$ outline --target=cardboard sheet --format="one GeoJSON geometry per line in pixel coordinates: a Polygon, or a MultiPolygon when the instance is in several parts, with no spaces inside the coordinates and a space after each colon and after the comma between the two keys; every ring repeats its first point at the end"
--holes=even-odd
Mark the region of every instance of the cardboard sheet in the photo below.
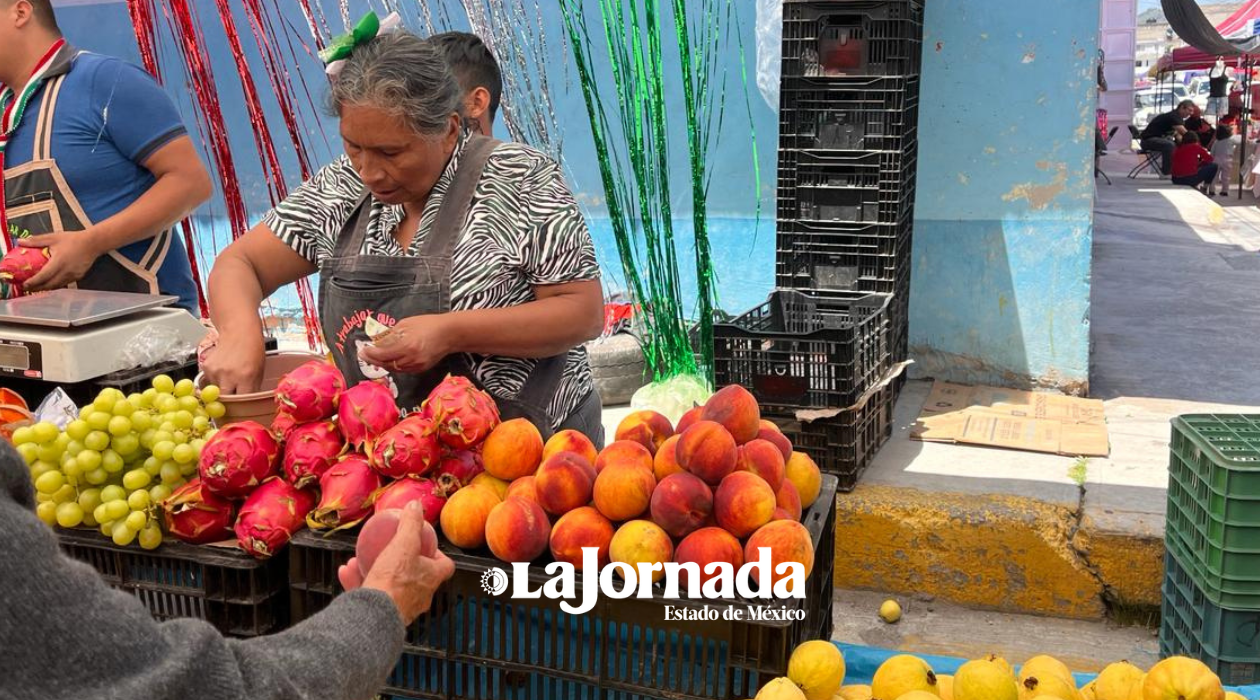
{"type": "Polygon", "coordinates": [[[934,385],[923,410],[911,433],[911,438],[924,441],[970,444],[1073,456],[1106,457],[1110,450],[1102,401],[1042,392],[1033,392],[982,386],[968,386],[937,381],[934,385]]]}

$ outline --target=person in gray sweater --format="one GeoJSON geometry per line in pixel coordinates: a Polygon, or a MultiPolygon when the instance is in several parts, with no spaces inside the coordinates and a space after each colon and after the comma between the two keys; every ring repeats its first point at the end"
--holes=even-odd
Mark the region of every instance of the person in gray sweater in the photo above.
{"type": "MultiPolygon", "coordinates": [[[[12,446],[0,438],[0,700],[368,700],[378,692],[402,652],[405,626],[429,609],[435,590],[454,573],[454,564],[440,552],[432,558],[422,556],[423,513],[418,504],[405,510],[396,533],[357,589],[336,597],[327,609],[284,632],[249,640],[228,640],[207,622],[190,618],[157,623],[136,596],[109,588],[92,568],[60,554],[56,536],[34,513],[35,499],[27,467],[12,446]]],[[[343,570],[340,580],[358,583],[343,570]]]]}

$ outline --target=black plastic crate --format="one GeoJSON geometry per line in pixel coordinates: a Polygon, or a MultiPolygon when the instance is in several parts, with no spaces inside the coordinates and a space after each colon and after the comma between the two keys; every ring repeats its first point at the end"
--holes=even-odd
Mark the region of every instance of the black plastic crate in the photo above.
{"type": "MultiPolygon", "coordinates": [[[[732,601],[723,603],[665,599],[659,584],[652,599],[599,599],[592,611],[580,616],[564,612],[553,599],[519,600],[488,595],[482,587],[482,574],[491,567],[507,567],[484,552],[466,553],[442,541],[439,546],[456,562],[455,577],[438,591],[430,611],[408,629],[404,652],[381,695],[393,698],[550,700],[555,697],[600,700],[633,697],[667,697],[673,700],[722,700],[752,697],[761,684],[784,674],[791,651],[802,641],[830,638],[833,584],[836,478],[824,475],[820,497],[801,518],[815,545],[815,564],[806,582],[806,598],[785,604],[804,613],[803,621],[664,621],[664,605],[691,607],[758,606],[756,602],[732,601]]],[[[341,533],[325,537],[304,530],[289,545],[292,619],[301,622],[325,607],[341,590],[335,571],[353,555],[355,534],[341,533]]],[[[533,573],[530,589],[539,588],[547,577],[533,573]]]]}
{"type": "Polygon", "coordinates": [[[284,557],[258,560],[242,551],[224,547],[198,546],[172,541],[165,542],[155,550],[147,551],[135,546],[119,547],[96,531],[87,529],[57,529],[62,550],[67,556],[90,565],[113,588],[131,593],[141,600],[155,619],[195,618],[207,621],[225,634],[240,637],[252,637],[274,633],[286,627],[288,622],[288,577],[287,562],[284,557]]]}
{"type": "Polygon", "coordinates": [[[755,395],[763,411],[784,412],[800,407],[841,408],[852,405],[888,370],[890,357],[887,332],[889,298],[880,295],[820,296],[794,290],[776,290],[764,303],[726,323],[714,323],[715,385],[741,384],[755,395]]]}
{"type": "Polygon", "coordinates": [[[797,220],[824,223],[898,223],[910,217],[913,211],[916,178],[916,146],[911,146],[907,152],[871,152],[856,154],[851,152],[787,151],[780,153],[777,205],[778,218],[781,222],[797,220]]]}
{"type": "Polygon", "coordinates": [[[816,79],[785,79],[781,86],[780,103],[780,149],[905,152],[910,145],[917,142],[919,95],[919,78],[862,78],[824,83],[816,79]]]}
{"type": "Polygon", "coordinates": [[[896,225],[841,225],[804,222],[781,222],[777,236],[776,255],[776,287],[784,289],[813,290],[823,292],[877,293],[882,294],[908,293],[913,233],[912,219],[906,218],[896,225]]]}
{"type": "Polygon", "coordinates": [[[843,410],[837,416],[806,421],[799,420],[796,411],[762,411],[762,417],[775,423],[792,442],[794,449],[808,453],[823,472],[838,477],[838,491],[847,493],[854,489],[861,475],[891,434],[893,422],[893,410],[903,382],[900,378],[873,392],[865,404],[859,408],[843,410]]]}
{"type": "Polygon", "coordinates": [[[1188,568],[1182,565],[1170,550],[1166,555],[1160,635],[1160,656],[1185,655],[1200,659],[1228,685],[1250,685],[1256,682],[1260,655],[1260,610],[1233,610],[1214,605],[1196,583],[1188,568]]]}
{"type": "Polygon", "coordinates": [[[923,24],[923,4],[914,0],[784,2],[783,9],[782,50],[782,75],[786,77],[846,77],[870,75],[918,75],[921,67],[923,24]]]}

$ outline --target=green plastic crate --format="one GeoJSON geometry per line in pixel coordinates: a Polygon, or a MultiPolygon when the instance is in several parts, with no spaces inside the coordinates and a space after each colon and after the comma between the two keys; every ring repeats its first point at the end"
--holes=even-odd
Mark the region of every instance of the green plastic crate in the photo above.
{"type": "Polygon", "coordinates": [[[1190,568],[1178,563],[1179,555],[1170,550],[1166,557],[1160,641],[1161,656],[1186,655],[1201,659],[1228,685],[1249,685],[1255,682],[1257,666],[1260,662],[1260,608],[1236,610],[1214,605],[1207,599],[1206,592],[1197,586],[1190,568]]]}
{"type": "Polygon", "coordinates": [[[1174,554],[1192,576],[1207,598],[1214,604],[1237,609],[1260,608],[1260,587],[1254,580],[1226,578],[1217,571],[1211,571],[1192,554],[1189,545],[1183,542],[1180,537],[1170,530],[1166,535],[1165,542],[1168,552],[1174,554]]]}

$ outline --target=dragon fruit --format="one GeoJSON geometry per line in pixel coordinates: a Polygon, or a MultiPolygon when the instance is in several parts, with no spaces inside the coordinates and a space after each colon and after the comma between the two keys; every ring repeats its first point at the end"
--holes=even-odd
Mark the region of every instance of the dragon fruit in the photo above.
{"type": "Polygon", "coordinates": [[[423,506],[425,519],[432,525],[437,526],[441,512],[447,500],[435,482],[428,479],[403,478],[387,486],[378,494],[373,511],[378,514],[386,510],[403,508],[412,501],[419,500],[423,506]]]}
{"type": "Polygon", "coordinates": [[[292,416],[283,411],[278,411],[273,419],[271,426],[271,432],[278,441],[283,442],[287,440],[290,434],[299,424],[292,416]]]}
{"type": "Polygon", "coordinates": [[[200,476],[209,492],[228,499],[238,499],[246,497],[257,486],[270,477],[276,475],[280,446],[268,429],[252,420],[230,424],[219,430],[203,447],[198,466],[200,476]]]}
{"type": "Polygon", "coordinates": [[[439,439],[450,448],[459,450],[468,449],[482,442],[500,422],[500,415],[494,400],[485,392],[476,388],[468,378],[449,374],[429,395],[422,406],[422,413],[432,419],[437,426],[439,439]]]}
{"type": "Polygon", "coordinates": [[[441,461],[441,448],[432,422],[422,416],[414,415],[406,418],[380,435],[375,441],[371,459],[374,466],[382,475],[392,478],[414,477],[423,476],[441,461]]]}
{"type": "Polygon", "coordinates": [[[307,515],[316,507],[317,497],[313,491],[298,489],[283,479],[274,478],[265,482],[251,493],[242,507],[234,528],[238,543],[243,550],[260,559],[268,558],[276,553],[288,543],[293,534],[305,525],[307,515]]]}
{"type": "Polygon", "coordinates": [[[48,248],[34,248],[16,247],[0,258],[0,279],[8,281],[20,286],[40,272],[50,259],[50,253],[48,248]]]}
{"type": "Polygon", "coordinates": [[[194,478],[176,490],[159,505],[163,511],[165,530],[181,541],[196,544],[221,541],[231,538],[234,508],[231,502],[210,492],[199,478],[194,478]]]}
{"type": "Polygon", "coordinates": [[[372,512],[374,499],[381,489],[382,479],[363,455],[351,455],[323,473],[319,480],[321,499],[318,505],[306,518],[308,525],[313,529],[329,529],[338,530],[355,526],[372,512]]]}
{"type": "Polygon", "coordinates": [[[342,394],[338,408],[339,426],[348,443],[356,449],[369,453],[376,438],[399,422],[399,412],[392,393],[386,386],[375,382],[365,381],[348,390],[342,394]]]}
{"type": "Polygon", "coordinates": [[[469,450],[460,450],[445,454],[433,477],[444,496],[448,497],[461,488],[468,485],[476,476],[484,471],[482,459],[477,453],[469,450]]]}
{"type": "Polygon", "coordinates": [[[345,451],[346,447],[343,437],[333,421],[322,421],[298,426],[290,432],[284,447],[283,472],[286,479],[299,489],[315,485],[322,475],[331,468],[345,451]]]}
{"type": "Polygon", "coordinates": [[[275,391],[275,400],[278,410],[287,414],[299,423],[321,421],[332,417],[337,412],[338,398],[346,387],[345,379],[339,370],[331,363],[321,360],[313,360],[298,367],[282,377],[275,391]]]}

